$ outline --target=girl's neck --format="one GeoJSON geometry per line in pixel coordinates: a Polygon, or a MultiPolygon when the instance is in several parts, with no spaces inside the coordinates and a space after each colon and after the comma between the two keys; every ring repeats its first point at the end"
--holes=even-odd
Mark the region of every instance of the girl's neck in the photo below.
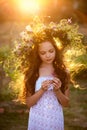
{"type": "Polygon", "coordinates": [[[53,65],[54,64],[48,64],[42,63],[40,67],[42,68],[46,67],[47,68],[54,68],[53,65]]]}
{"type": "Polygon", "coordinates": [[[39,76],[44,76],[53,75],[54,73],[54,69],[53,64],[44,64],[42,63],[39,70],[39,76]]]}

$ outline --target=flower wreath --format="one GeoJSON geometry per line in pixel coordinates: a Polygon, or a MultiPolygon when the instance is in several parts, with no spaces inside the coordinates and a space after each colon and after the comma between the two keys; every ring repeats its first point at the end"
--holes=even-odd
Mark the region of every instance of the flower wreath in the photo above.
{"type": "Polygon", "coordinates": [[[46,39],[53,38],[56,42],[57,43],[61,42],[60,43],[61,45],[61,49],[64,50],[68,45],[73,46],[73,45],[76,46],[80,46],[78,45],[82,43],[83,34],[82,36],[81,32],[80,34],[78,30],[78,25],[76,24],[72,24],[72,23],[71,19],[63,19],[58,23],[50,22],[49,24],[45,24],[37,17],[35,17],[33,21],[30,25],[26,26],[25,31],[24,31],[20,33],[20,38],[18,43],[17,41],[17,43],[13,52],[14,52],[14,54],[20,63],[20,64],[23,68],[27,68],[25,67],[29,66],[29,59],[28,61],[30,54],[31,50],[34,48],[35,44],[40,43],[46,39]]]}

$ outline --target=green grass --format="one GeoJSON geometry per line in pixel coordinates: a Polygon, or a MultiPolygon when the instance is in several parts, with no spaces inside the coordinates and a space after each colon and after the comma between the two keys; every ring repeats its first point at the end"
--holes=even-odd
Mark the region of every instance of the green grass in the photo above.
{"type": "Polygon", "coordinates": [[[27,130],[27,124],[28,118],[28,114],[25,114],[21,113],[23,114],[13,113],[3,113],[5,114],[1,114],[0,117],[0,130],[27,130]]]}
{"type": "Polygon", "coordinates": [[[68,128],[65,130],[86,130],[87,128],[87,89],[75,88],[71,86],[70,93],[70,106],[69,108],[65,108],[64,110],[65,122],[65,126],[68,128]]]}

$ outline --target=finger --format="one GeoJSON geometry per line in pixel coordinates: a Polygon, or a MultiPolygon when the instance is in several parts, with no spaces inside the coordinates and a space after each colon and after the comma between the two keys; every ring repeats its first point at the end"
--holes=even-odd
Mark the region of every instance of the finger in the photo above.
{"type": "Polygon", "coordinates": [[[54,88],[60,88],[61,87],[61,83],[53,83],[54,88]]]}
{"type": "Polygon", "coordinates": [[[54,85],[57,86],[61,86],[61,82],[54,82],[54,85]]]}
{"type": "Polygon", "coordinates": [[[42,85],[42,89],[45,91],[49,88],[45,85],[42,85]]]}
{"type": "Polygon", "coordinates": [[[57,83],[61,82],[60,79],[56,78],[54,78],[53,81],[57,83]]]}
{"type": "Polygon", "coordinates": [[[45,83],[51,83],[51,80],[47,80],[45,81],[43,82],[45,83]]]}
{"type": "Polygon", "coordinates": [[[60,80],[58,79],[53,81],[58,85],[62,84],[60,80]]]}
{"type": "Polygon", "coordinates": [[[53,87],[56,88],[58,88],[58,84],[54,83],[53,82],[53,87]]]}
{"type": "Polygon", "coordinates": [[[48,88],[50,86],[50,82],[45,82],[41,84],[43,85],[42,86],[46,88],[48,88]]]}

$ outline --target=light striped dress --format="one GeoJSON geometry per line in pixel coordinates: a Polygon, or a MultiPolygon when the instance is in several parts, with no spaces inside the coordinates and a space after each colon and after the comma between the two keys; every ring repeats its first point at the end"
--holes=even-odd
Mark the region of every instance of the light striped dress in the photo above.
{"type": "MultiPolygon", "coordinates": [[[[28,126],[28,130],[64,130],[64,121],[63,110],[61,105],[58,101],[52,89],[53,88],[49,88],[42,96],[36,104],[30,108],[29,117],[28,126]]],[[[42,82],[48,79],[52,79],[54,77],[47,76],[45,77],[39,77],[36,83],[35,90],[36,91],[38,91],[40,89],[41,85],[42,82]]]]}

